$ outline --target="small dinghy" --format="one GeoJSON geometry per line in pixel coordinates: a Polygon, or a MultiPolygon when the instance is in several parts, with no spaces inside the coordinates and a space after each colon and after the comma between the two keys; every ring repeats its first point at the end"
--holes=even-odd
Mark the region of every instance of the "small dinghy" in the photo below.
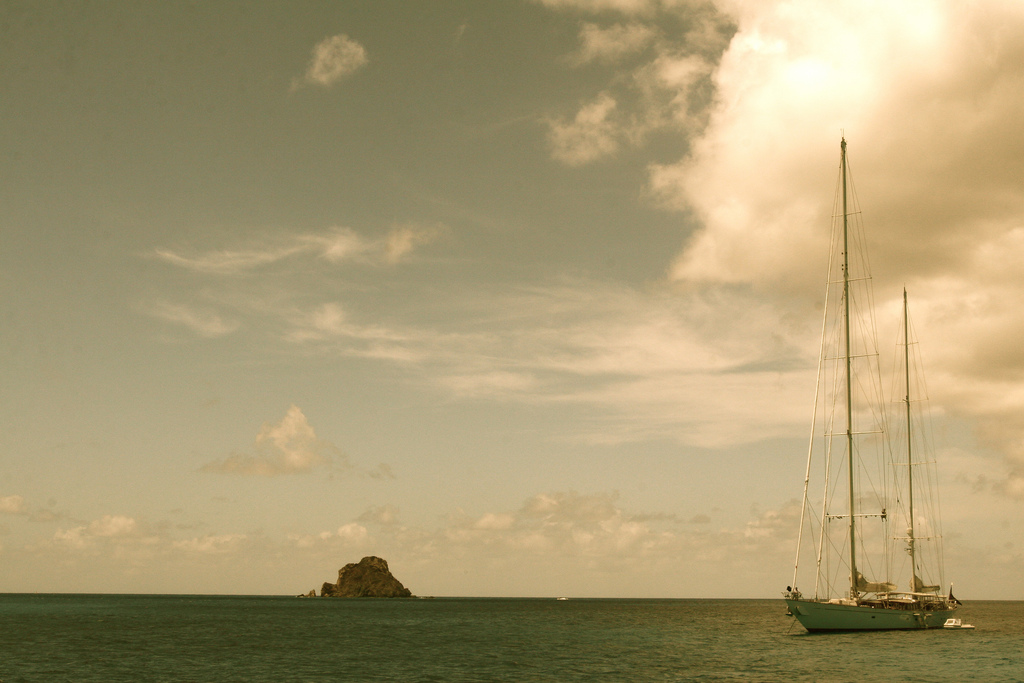
{"type": "Polygon", "coordinates": [[[957,618],[949,618],[944,622],[943,628],[948,629],[974,629],[975,627],[969,624],[963,624],[961,619],[957,618]]]}

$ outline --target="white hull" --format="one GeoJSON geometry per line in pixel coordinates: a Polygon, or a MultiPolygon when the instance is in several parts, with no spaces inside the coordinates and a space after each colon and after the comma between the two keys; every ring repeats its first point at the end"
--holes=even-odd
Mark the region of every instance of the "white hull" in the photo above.
{"type": "Polygon", "coordinates": [[[848,605],[815,601],[786,599],[790,611],[808,631],[910,630],[915,629],[942,628],[945,622],[954,612],[956,608],[936,610],[912,609],[896,609],[858,605],[848,605]]]}

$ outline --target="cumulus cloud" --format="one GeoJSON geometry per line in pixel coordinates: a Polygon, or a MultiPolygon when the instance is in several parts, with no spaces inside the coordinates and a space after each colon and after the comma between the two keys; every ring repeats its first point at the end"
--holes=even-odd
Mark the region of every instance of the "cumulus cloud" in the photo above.
{"type": "Polygon", "coordinates": [[[394,525],[399,523],[399,512],[398,508],[389,504],[379,506],[373,506],[360,515],[357,521],[362,522],[383,525],[394,525]]]}
{"type": "Polygon", "coordinates": [[[119,515],[104,515],[103,517],[90,523],[88,530],[91,535],[101,537],[112,537],[130,535],[136,532],[137,522],[132,518],[119,515]]]}
{"type": "Polygon", "coordinates": [[[550,121],[549,126],[549,139],[555,158],[569,165],[578,166],[609,155],[616,151],[620,144],[620,127],[612,120],[612,114],[617,105],[615,99],[607,93],[602,93],[596,100],[582,107],[571,121],[550,121]]]}
{"type": "Polygon", "coordinates": [[[578,53],[572,60],[576,65],[583,65],[592,62],[614,62],[624,57],[638,52],[646,47],[654,40],[656,33],[652,27],[637,23],[615,24],[608,27],[602,27],[594,23],[584,22],[579,35],[580,45],[578,53]]]}
{"type": "Polygon", "coordinates": [[[651,166],[651,188],[664,205],[693,212],[703,225],[676,260],[670,275],[689,287],[746,288],[780,302],[813,301],[822,292],[828,230],[837,173],[840,130],[849,140],[851,166],[869,243],[876,295],[882,310],[891,309],[906,283],[930,363],[932,397],[944,410],[972,421],[982,442],[1010,456],[1001,491],[1016,495],[1015,473],[1024,472],[1024,400],[1018,318],[1010,305],[1024,296],[1015,265],[1024,257],[1024,195],[1018,187],[1024,168],[1019,126],[1024,78],[1024,7],[1011,1],[969,5],[947,2],[740,2],[727,3],[739,27],[714,74],[715,102],[706,127],[693,141],[691,153],[677,163],[651,166]]]}
{"type": "Polygon", "coordinates": [[[11,496],[0,497],[0,513],[5,514],[26,514],[26,509],[25,502],[22,496],[18,495],[9,495],[11,496]]]}
{"type": "MultiPolygon", "coordinates": [[[[460,544],[496,545],[523,552],[549,553],[611,558],[619,554],[631,564],[640,562],[646,557],[671,556],[694,544],[703,544],[707,540],[687,529],[674,516],[631,512],[622,507],[615,492],[584,494],[573,491],[558,491],[538,494],[527,499],[519,509],[512,511],[488,512],[478,517],[455,516],[450,520],[444,532],[448,540],[460,544]]],[[[752,540],[774,542],[791,536],[796,524],[791,515],[771,511],[752,520],[746,527],[718,530],[718,542],[724,551],[730,547],[750,546],[752,540]]]]}
{"type": "Polygon", "coordinates": [[[371,538],[370,533],[366,526],[358,522],[350,522],[340,526],[334,530],[328,530],[313,534],[289,534],[286,541],[301,549],[306,549],[326,547],[336,547],[356,548],[365,546],[371,538]]]}
{"type": "Polygon", "coordinates": [[[598,64],[609,67],[608,86],[571,116],[551,117],[548,121],[548,140],[553,158],[571,166],[579,166],[613,156],[623,148],[642,146],[654,132],[669,130],[688,134],[700,130],[706,122],[706,111],[711,102],[712,88],[711,74],[733,31],[732,23],[709,3],[567,3],[555,3],[559,8],[599,14],[604,10],[613,8],[630,17],[629,21],[606,25],[585,21],[579,31],[579,49],[568,58],[568,63],[576,67],[598,64]],[[667,35],[663,28],[666,15],[672,18],[666,23],[686,26],[681,37],[667,35]]]}
{"type": "MultiPolygon", "coordinates": [[[[750,587],[764,585],[764,565],[780,567],[775,582],[783,586],[797,521],[790,503],[778,510],[754,511],[746,521],[740,515],[729,525],[716,525],[700,515],[695,525],[668,514],[639,510],[623,503],[616,492],[547,491],[530,496],[515,508],[489,507],[472,514],[457,509],[434,523],[409,525],[400,521],[398,508],[389,504],[370,507],[355,519],[340,519],[320,532],[290,532],[277,539],[233,529],[212,529],[199,535],[167,523],[151,524],[114,513],[56,532],[49,541],[24,547],[18,558],[34,558],[40,563],[75,562],[80,558],[114,558],[109,570],[169,580],[179,571],[195,572],[213,562],[224,570],[194,576],[192,590],[221,589],[248,576],[252,566],[268,568],[273,575],[294,576],[297,569],[327,563],[337,569],[337,559],[355,553],[384,555],[394,567],[410,567],[396,572],[413,590],[452,595],[494,594],[494,576],[502,576],[502,595],[531,595],[572,590],[574,595],[700,596],[749,595],[750,587]],[[751,583],[725,585],[718,575],[724,563],[740,570],[729,574],[731,583],[749,576],[751,583]],[[455,559],[461,571],[450,571],[455,559]]],[[[287,581],[275,590],[296,591],[287,581]]],[[[159,591],[160,582],[146,585],[159,591]]]]}
{"type": "Polygon", "coordinates": [[[209,555],[219,555],[228,554],[238,551],[248,539],[247,535],[234,533],[227,534],[209,534],[202,536],[172,541],[170,545],[173,549],[190,553],[209,555]]]}
{"type": "Polygon", "coordinates": [[[707,131],[696,141],[694,152],[678,164],[655,167],[651,180],[668,203],[697,210],[706,226],[678,260],[674,275],[682,279],[774,282],[801,277],[808,248],[817,248],[810,235],[827,227],[837,164],[839,130],[846,129],[862,205],[878,247],[871,253],[881,267],[924,275],[934,274],[982,250],[1016,226],[1024,199],[1010,190],[1022,164],[1010,134],[1020,108],[1018,95],[1024,83],[1024,68],[1018,58],[1024,45],[999,27],[1024,21],[1016,5],[995,3],[986,11],[944,3],[876,3],[872,12],[857,3],[803,3],[737,2],[741,26],[714,77],[720,98],[707,131]],[[914,121],[913,125],[893,126],[893,120],[914,121]]]}
{"type": "Polygon", "coordinates": [[[704,105],[701,84],[708,81],[713,65],[698,55],[666,54],[633,71],[629,88],[617,96],[607,91],[599,94],[596,99],[582,106],[572,118],[553,118],[548,120],[548,140],[553,158],[570,166],[580,166],[613,156],[622,148],[640,146],[656,131],[669,129],[684,132],[699,129],[703,124],[704,105]],[[632,103],[628,108],[620,106],[621,101],[632,103]]]}
{"type": "Polygon", "coordinates": [[[326,87],[333,85],[366,65],[368,61],[366,50],[361,44],[344,34],[339,34],[324,39],[313,48],[313,55],[307,70],[302,79],[293,82],[293,89],[305,84],[326,87]]]}
{"type": "Polygon", "coordinates": [[[328,464],[330,460],[327,453],[331,451],[337,452],[336,448],[318,438],[300,408],[293,405],[279,422],[263,425],[256,438],[254,453],[235,453],[222,460],[216,461],[203,466],[200,471],[212,473],[269,476],[309,472],[316,467],[328,464]]]}
{"type": "Polygon", "coordinates": [[[326,468],[333,472],[348,472],[358,476],[382,480],[395,478],[391,468],[383,463],[371,468],[353,465],[343,451],[333,444],[318,437],[301,409],[293,404],[279,422],[263,424],[257,435],[252,452],[235,452],[225,458],[205,464],[200,468],[201,472],[220,474],[270,477],[284,475],[308,473],[318,468],[326,468]]]}
{"type": "MultiPolygon", "coordinates": [[[[356,545],[394,556],[432,576],[433,590],[461,595],[473,594],[479,589],[494,591],[493,575],[502,575],[503,595],[533,595],[569,589],[577,594],[653,595],[733,595],[736,589],[727,587],[716,574],[728,564],[731,578],[761,574],[766,563],[780,568],[774,581],[783,586],[798,522],[788,503],[783,509],[754,512],[748,521],[737,520],[733,526],[715,526],[703,515],[693,525],[671,515],[637,511],[622,503],[616,492],[549,491],[530,496],[517,509],[490,509],[471,515],[460,509],[448,515],[435,527],[369,523],[350,540],[338,530],[293,537],[288,542],[308,553],[325,554],[356,545]],[[454,557],[462,570],[453,576],[449,569],[454,557]]],[[[749,586],[738,594],[749,595],[749,586]]]]}
{"type": "Polygon", "coordinates": [[[121,515],[112,515],[108,514],[87,524],[81,525],[66,529],[59,529],[54,533],[53,540],[57,543],[75,549],[91,548],[99,542],[118,542],[125,539],[139,540],[142,535],[138,524],[134,518],[121,515]]]}

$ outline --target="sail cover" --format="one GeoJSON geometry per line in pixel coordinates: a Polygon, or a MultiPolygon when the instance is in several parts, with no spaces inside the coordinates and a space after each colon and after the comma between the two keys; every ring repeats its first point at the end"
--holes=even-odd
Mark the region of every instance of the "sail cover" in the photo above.
{"type": "Polygon", "coordinates": [[[913,592],[930,593],[937,593],[940,587],[937,585],[925,585],[923,581],[915,574],[912,581],[913,592]]]}
{"type": "Polygon", "coordinates": [[[857,575],[857,590],[864,592],[873,592],[877,593],[886,592],[893,592],[897,589],[896,585],[888,582],[877,582],[869,581],[858,570],[857,575]]]}

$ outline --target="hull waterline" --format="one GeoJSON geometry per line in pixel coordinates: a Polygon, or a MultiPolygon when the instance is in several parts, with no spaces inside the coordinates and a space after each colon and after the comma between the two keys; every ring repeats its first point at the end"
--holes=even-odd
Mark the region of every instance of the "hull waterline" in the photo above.
{"type": "Polygon", "coordinates": [[[815,601],[786,599],[791,614],[810,632],[884,630],[905,630],[942,628],[946,620],[954,613],[955,609],[928,610],[922,609],[897,609],[859,605],[848,605],[815,601]]]}

